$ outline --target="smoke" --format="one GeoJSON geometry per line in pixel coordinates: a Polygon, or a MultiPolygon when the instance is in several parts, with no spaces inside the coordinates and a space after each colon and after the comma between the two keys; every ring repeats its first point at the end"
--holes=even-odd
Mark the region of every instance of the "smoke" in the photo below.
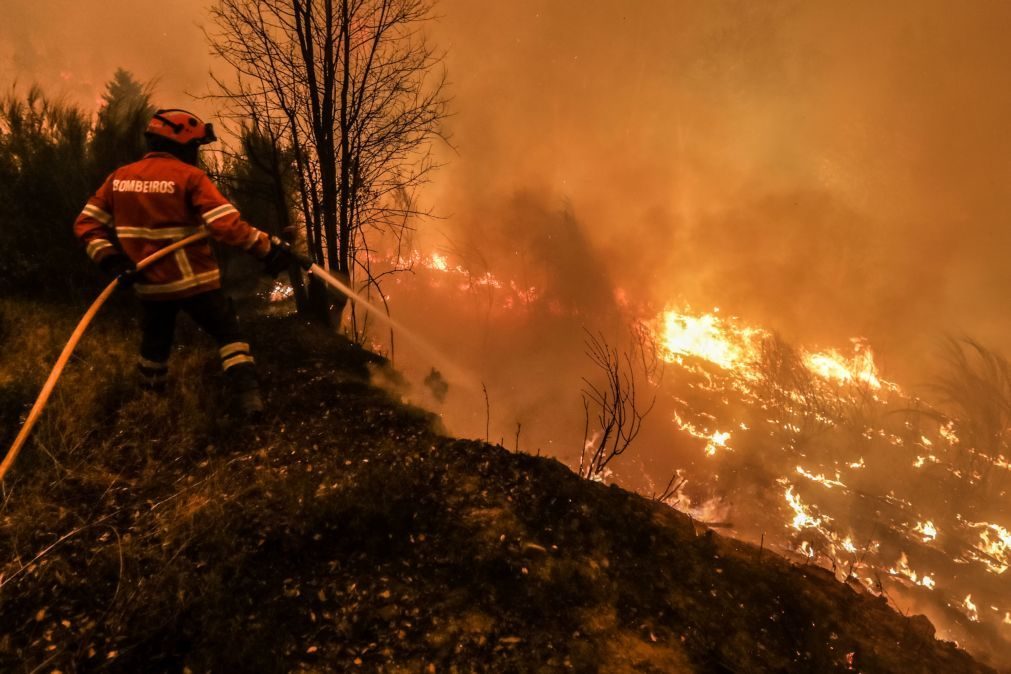
{"type": "Polygon", "coordinates": [[[125,68],[142,81],[156,81],[156,104],[174,107],[188,105],[198,112],[206,111],[203,103],[194,104],[190,94],[205,94],[208,89],[209,51],[200,28],[205,19],[206,3],[201,0],[185,0],[169,3],[152,0],[108,0],[100,3],[65,0],[7,0],[3,6],[5,20],[0,28],[0,86],[7,88],[16,82],[23,87],[37,82],[49,93],[63,96],[89,110],[96,109],[104,86],[118,67],[125,68]]]}
{"type": "MultiPolygon", "coordinates": [[[[493,7],[446,1],[438,30],[447,48],[458,113],[449,123],[458,150],[430,193],[433,203],[451,217],[442,227],[447,238],[473,237],[473,222],[503,218],[492,206],[517,190],[540,194],[545,208],[571,208],[601,269],[632,296],[656,304],[679,301],[723,307],[805,342],[837,343],[857,334],[872,339],[890,367],[916,378],[941,332],[967,332],[1000,344],[1011,326],[1000,308],[1011,281],[1006,268],[1010,133],[1005,130],[1011,109],[1003,34],[1011,9],[1003,3],[849,3],[643,2],[637,3],[521,2],[493,7]]],[[[507,270],[512,262],[490,240],[484,253],[507,270]]],[[[510,222],[509,230],[522,241],[525,222],[510,222]]]]}
{"type": "MultiPolygon", "coordinates": [[[[446,124],[456,146],[423,198],[449,218],[426,227],[431,245],[469,245],[503,273],[515,269],[509,253],[476,235],[505,223],[499,205],[517,194],[536,195],[545,211],[569,210],[582,231],[583,245],[599,256],[590,264],[636,300],[660,305],[675,301],[718,306],[782,331],[797,341],[836,342],[857,334],[870,337],[891,367],[916,378],[939,332],[966,332],[999,346],[1011,330],[1011,318],[1001,310],[1011,275],[1002,259],[1010,241],[1008,182],[1011,172],[1011,77],[1004,43],[1011,7],[1002,2],[835,3],[645,0],[636,3],[521,0],[495,4],[440,0],[433,37],[446,48],[456,113],[446,124]]],[[[165,3],[119,0],[96,5],[58,0],[14,0],[5,4],[6,21],[0,31],[0,82],[37,82],[92,107],[115,68],[124,67],[143,80],[157,80],[157,101],[211,109],[211,103],[187,98],[208,91],[211,62],[200,26],[207,21],[205,0],[165,3]]],[[[522,231],[539,221],[507,223],[516,239],[531,242],[522,231]]],[[[567,253],[553,249],[540,260],[549,267],[567,253]]]]}

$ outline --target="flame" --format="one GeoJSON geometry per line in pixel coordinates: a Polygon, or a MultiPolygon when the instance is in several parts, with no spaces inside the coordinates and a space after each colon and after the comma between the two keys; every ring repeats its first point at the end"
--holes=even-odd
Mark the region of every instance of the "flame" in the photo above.
{"type": "Polygon", "coordinates": [[[855,554],[857,551],[857,549],[853,542],[851,537],[847,536],[842,543],[842,548],[851,554],[855,554]]]}
{"type": "Polygon", "coordinates": [[[938,532],[932,521],[929,520],[918,524],[913,530],[921,534],[924,542],[928,542],[933,541],[937,536],[938,532]]]}
{"type": "MultiPolygon", "coordinates": [[[[760,359],[762,341],[770,336],[769,332],[761,328],[745,325],[735,318],[725,319],[717,315],[719,310],[698,315],[686,311],[667,310],[662,313],[659,321],[661,325],[659,339],[666,361],[682,364],[685,356],[702,359],[748,379],[758,379],[757,364],[760,359]]],[[[875,390],[886,388],[897,391],[898,386],[880,379],[872,350],[864,339],[854,338],[854,356],[847,358],[834,349],[823,351],[803,351],[803,362],[810,371],[824,380],[844,384],[862,383],[875,390]]]]}
{"type": "Polygon", "coordinates": [[[980,542],[975,546],[976,550],[982,553],[984,557],[976,557],[976,559],[986,564],[990,571],[999,575],[1004,573],[1011,565],[1011,533],[1001,525],[990,523],[970,523],[969,526],[976,528],[984,528],[980,535],[980,542]]]}
{"type": "Polygon", "coordinates": [[[448,260],[446,256],[436,253],[432,253],[430,256],[429,268],[439,271],[445,272],[449,270],[448,260]]]}
{"type": "Polygon", "coordinates": [[[980,622],[977,606],[975,604],[972,600],[971,594],[968,594],[963,603],[970,621],[975,622],[980,622]]]}
{"type": "MultiPolygon", "coordinates": [[[[458,278],[457,289],[462,292],[472,291],[476,289],[499,290],[505,291],[505,295],[498,304],[502,309],[509,310],[519,307],[528,307],[542,298],[543,293],[538,287],[521,285],[513,280],[506,282],[499,279],[491,272],[487,271],[479,275],[472,272],[460,264],[452,265],[448,256],[437,252],[432,252],[426,255],[414,250],[408,258],[395,254],[389,254],[385,261],[397,269],[410,269],[417,265],[429,271],[452,278],[458,278]]],[[[554,314],[563,313],[564,309],[560,306],[551,308],[554,314]]],[[[441,280],[433,280],[428,283],[436,288],[441,285],[441,280]]]]}
{"type": "Polygon", "coordinates": [[[902,552],[900,558],[894,566],[888,572],[894,576],[905,577],[913,583],[932,590],[935,588],[936,584],[932,576],[928,575],[919,576],[909,565],[906,553],[902,552]]]}
{"type": "Polygon", "coordinates": [[[665,312],[662,317],[663,328],[661,344],[668,362],[680,362],[680,356],[696,357],[708,361],[728,370],[739,370],[743,373],[752,372],[751,364],[758,359],[758,337],[764,334],[761,330],[728,324],[713,313],[696,316],[671,310],[665,312]]]}
{"type": "Polygon", "coordinates": [[[840,481],[827,478],[823,475],[815,475],[810,473],[800,466],[796,466],[796,472],[808,479],[819,483],[830,489],[836,486],[845,488],[847,486],[840,481]]]}
{"type": "Polygon", "coordinates": [[[785,492],[785,498],[789,506],[794,512],[794,517],[792,521],[791,526],[798,531],[807,528],[819,528],[823,522],[823,518],[817,517],[810,513],[808,509],[794,492],[793,485],[789,485],[785,492]]]}
{"type": "Polygon", "coordinates": [[[861,339],[854,339],[854,354],[852,358],[847,358],[834,349],[818,352],[807,352],[804,356],[804,362],[811,371],[827,380],[833,380],[840,384],[850,384],[856,382],[860,382],[875,390],[882,388],[882,382],[878,376],[877,368],[874,359],[873,353],[867,344],[861,339]]]}
{"type": "Polygon", "coordinates": [[[942,426],[939,430],[940,435],[952,445],[956,445],[959,444],[959,439],[955,431],[955,425],[954,421],[949,421],[948,423],[942,426]]]}
{"type": "Polygon", "coordinates": [[[714,456],[718,449],[732,450],[726,443],[732,435],[728,432],[721,432],[718,430],[711,432],[701,430],[675,412],[674,416],[674,420],[679,429],[697,438],[706,440],[705,453],[708,456],[714,456]]]}
{"type": "Polygon", "coordinates": [[[718,448],[727,448],[726,442],[730,437],[730,433],[715,431],[709,438],[709,440],[706,446],[705,453],[709,456],[714,456],[718,448]]]}

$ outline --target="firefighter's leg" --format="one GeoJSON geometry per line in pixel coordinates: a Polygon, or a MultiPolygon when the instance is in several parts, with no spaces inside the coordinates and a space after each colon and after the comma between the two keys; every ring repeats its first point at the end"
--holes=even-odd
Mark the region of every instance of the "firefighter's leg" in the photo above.
{"type": "Polygon", "coordinates": [[[142,301],[142,339],[137,367],[140,377],[142,387],[157,392],[163,392],[167,381],[169,357],[174,337],[175,321],[178,305],[172,301],[142,301]]]}
{"type": "Polygon", "coordinates": [[[230,300],[219,289],[192,297],[182,301],[182,307],[194,320],[203,329],[217,341],[227,387],[234,410],[243,416],[257,416],[264,410],[256,374],[255,363],[248,344],[243,337],[237,316],[230,300]]]}

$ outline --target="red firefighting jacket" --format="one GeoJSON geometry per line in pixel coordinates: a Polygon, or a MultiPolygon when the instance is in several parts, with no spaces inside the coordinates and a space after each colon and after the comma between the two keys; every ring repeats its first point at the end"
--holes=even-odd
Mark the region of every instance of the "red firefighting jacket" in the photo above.
{"type": "MultiPolygon", "coordinates": [[[[122,167],[113,172],[86,205],[74,224],[75,234],[84,245],[89,256],[96,262],[120,250],[136,263],[169,244],[208,228],[211,238],[227,245],[240,247],[261,258],[269,251],[269,236],[242,220],[236,208],[225,199],[202,170],[186,163],[167,153],[151,152],[139,161],[122,167]]],[[[134,288],[143,299],[158,300],[182,299],[220,287],[220,269],[209,242],[205,239],[178,251],[146,268],[134,288]]]]}

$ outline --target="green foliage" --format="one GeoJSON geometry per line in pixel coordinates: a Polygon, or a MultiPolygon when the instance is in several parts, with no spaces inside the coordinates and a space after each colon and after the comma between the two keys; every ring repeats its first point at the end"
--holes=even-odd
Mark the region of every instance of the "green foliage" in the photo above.
{"type": "Polygon", "coordinates": [[[13,90],[0,99],[0,199],[5,221],[0,233],[0,248],[6,252],[0,259],[0,288],[5,292],[30,289],[42,283],[60,285],[64,291],[81,281],[80,265],[76,259],[81,253],[76,248],[70,228],[87,195],[89,122],[83,112],[69,104],[47,98],[39,88],[33,86],[23,98],[13,90]]]}
{"type": "Polygon", "coordinates": [[[259,228],[272,234],[282,235],[296,221],[294,198],[297,186],[293,152],[288,148],[282,147],[276,139],[272,138],[257,126],[243,128],[241,135],[241,154],[230,161],[228,182],[225,187],[231,199],[247,219],[259,228]]]}
{"type": "Polygon", "coordinates": [[[118,167],[139,160],[146,151],[143,133],[156,108],[150,102],[151,86],[138,83],[129,72],[118,68],[102,97],[103,105],[99,111],[90,144],[92,184],[97,187],[106,176],[118,167]]]}
{"type": "Polygon", "coordinates": [[[15,87],[0,98],[0,206],[4,218],[0,233],[0,293],[25,295],[73,296],[90,293],[101,279],[74,238],[71,225],[91,193],[115,166],[137,159],[142,152],[142,121],[150,110],[149,89],[138,84],[128,72],[119,69],[103,95],[103,106],[94,118],[73,104],[46,95],[37,85],[30,88],[23,96],[15,87]]]}
{"type": "MultiPolygon", "coordinates": [[[[297,233],[294,224],[297,220],[295,198],[298,186],[293,152],[255,124],[241,129],[239,154],[229,157],[221,168],[220,180],[223,191],[239,210],[245,220],[262,230],[289,240],[297,233]]],[[[234,287],[236,283],[251,287],[259,272],[260,264],[238,249],[220,248],[218,253],[228,284],[234,287]]]]}

